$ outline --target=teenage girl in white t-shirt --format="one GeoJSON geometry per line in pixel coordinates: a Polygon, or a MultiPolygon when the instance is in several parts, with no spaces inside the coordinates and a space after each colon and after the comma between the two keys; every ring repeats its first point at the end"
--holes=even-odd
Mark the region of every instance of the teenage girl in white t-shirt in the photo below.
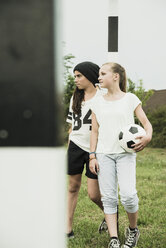
{"type": "MultiPolygon", "coordinates": [[[[89,159],[90,143],[91,121],[91,105],[97,96],[101,94],[102,90],[98,90],[95,88],[95,84],[100,82],[98,81],[99,71],[99,66],[91,62],[82,62],[75,66],[74,71],[73,69],[75,78],[76,88],[70,102],[69,113],[68,112],[67,122],[71,124],[71,127],[69,133],[68,160],[68,172],[69,178],[68,191],[67,224],[67,238],[74,238],[74,233],[72,229],[73,220],[74,212],[76,207],[78,195],[81,184],[82,173],[84,169],[84,165],[86,164],[86,174],[87,178],[88,194],[91,200],[98,206],[103,210],[99,188],[98,183],[97,176],[92,173],[89,168],[89,159]]],[[[107,228],[105,220],[103,220],[99,228],[99,232],[100,232],[107,228]]]]}
{"type": "Polygon", "coordinates": [[[106,63],[100,68],[99,75],[99,80],[101,87],[109,89],[105,96],[99,96],[97,100],[92,103],[92,126],[90,151],[90,169],[94,174],[98,174],[98,180],[104,208],[105,217],[111,239],[108,246],[110,248],[117,248],[121,246],[118,237],[116,221],[117,217],[117,208],[118,198],[117,183],[119,186],[119,192],[122,203],[127,213],[129,221],[129,228],[127,228],[125,238],[125,244],[121,247],[131,248],[136,246],[140,234],[137,227],[138,205],[138,200],[136,188],[136,153],[142,150],[150,141],[152,137],[152,127],[143,110],[139,99],[133,93],[126,93],[126,74],[123,67],[116,63],[106,63]],[[134,153],[127,153],[121,148],[118,142],[118,135],[121,129],[122,128],[130,124],[134,123],[134,113],[143,125],[147,135],[140,137],[140,143],[133,145],[134,153]]]}

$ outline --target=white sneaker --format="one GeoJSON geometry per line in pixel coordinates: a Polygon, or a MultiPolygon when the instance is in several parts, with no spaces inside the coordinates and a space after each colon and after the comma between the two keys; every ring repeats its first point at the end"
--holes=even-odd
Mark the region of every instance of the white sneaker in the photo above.
{"type": "Polygon", "coordinates": [[[125,244],[121,246],[123,247],[121,248],[131,248],[136,247],[138,240],[140,236],[140,232],[139,232],[138,228],[133,229],[135,230],[130,230],[130,228],[128,228],[126,229],[125,238],[125,244]]]}
{"type": "Polygon", "coordinates": [[[116,239],[112,238],[109,243],[108,246],[108,248],[120,248],[120,243],[119,239],[116,239]]]}
{"type": "Polygon", "coordinates": [[[105,219],[104,218],[100,225],[98,229],[98,231],[100,234],[104,231],[108,231],[108,227],[105,219]]]}

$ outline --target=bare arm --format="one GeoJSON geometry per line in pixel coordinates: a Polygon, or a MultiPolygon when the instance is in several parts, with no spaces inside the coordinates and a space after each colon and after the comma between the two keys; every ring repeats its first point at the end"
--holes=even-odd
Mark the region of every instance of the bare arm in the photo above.
{"type": "Polygon", "coordinates": [[[72,130],[72,125],[70,123],[68,132],[69,136],[72,130]]]}
{"type": "Polygon", "coordinates": [[[138,105],[138,106],[135,111],[135,113],[137,117],[143,126],[146,132],[146,135],[145,136],[137,137],[140,138],[140,142],[135,145],[134,146],[134,150],[138,152],[139,151],[143,150],[146,145],[151,141],[152,137],[152,126],[147,117],[144,111],[143,110],[141,105],[138,105]]]}
{"type": "MultiPolygon", "coordinates": [[[[69,124],[69,128],[68,132],[69,136],[72,130],[72,126],[73,125],[69,124]]],[[[69,147],[69,143],[70,141],[68,136],[68,138],[68,145],[69,147]]]]}
{"type": "Polygon", "coordinates": [[[98,137],[98,125],[95,114],[92,112],[92,129],[90,139],[90,152],[95,152],[96,150],[97,143],[98,137]]]}
{"type": "MultiPolygon", "coordinates": [[[[96,150],[97,143],[98,139],[98,127],[99,127],[97,122],[95,114],[92,111],[92,129],[90,139],[90,152],[95,152],[96,150]]],[[[89,164],[90,169],[93,174],[97,174],[98,170],[99,172],[98,162],[97,162],[95,154],[93,153],[94,154],[90,154],[90,166],[89,164]]]]}

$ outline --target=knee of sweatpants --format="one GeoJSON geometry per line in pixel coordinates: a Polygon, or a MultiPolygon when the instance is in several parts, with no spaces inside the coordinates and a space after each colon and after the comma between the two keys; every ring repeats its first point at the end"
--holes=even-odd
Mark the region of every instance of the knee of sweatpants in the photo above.
{"type": "Polygon", "coordinates": [[[113,214],[117,212],[118,199],[115,197],[110,197],[106,195],[107,196],[102,196],[101,198],[103,205],[104,209],[104,213],[107,214],[113,214]]]}
{"type": "Polygon", "coordinates": [[[130,195],[125,195],[121,196],[121,202],[127,212],[132,213],[133,213],[137,212],[138,208],[138,204],[139,200],[137,194],[138,193],[130,195]]]}

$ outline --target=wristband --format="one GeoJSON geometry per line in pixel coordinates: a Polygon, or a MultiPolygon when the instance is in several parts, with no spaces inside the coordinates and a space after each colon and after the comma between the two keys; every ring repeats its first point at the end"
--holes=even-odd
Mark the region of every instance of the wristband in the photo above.
{"type": "Polygon", "coordinates": [[[94,154],[96,155],[96,152],[90,152],[89,155],[94,154]]]}
{"type": "Polygon", "coordinates": [[[94,158],[89,158],[89,162],[90,161],[94,159],[96,159],[96,157],[92,157],[94,158]]]}

